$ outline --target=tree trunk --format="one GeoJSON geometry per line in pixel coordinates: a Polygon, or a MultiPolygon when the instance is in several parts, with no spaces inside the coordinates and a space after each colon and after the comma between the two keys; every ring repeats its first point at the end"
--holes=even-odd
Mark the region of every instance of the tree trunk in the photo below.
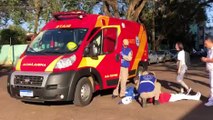
{"type": "Polygon", "coordinates": [[[34,26],[34,32],[36,35],[39,24],[39,20],[41,13],[42,9],[41,2],[40,0],[34,0],[35,11],[35,15],[34,26]]]}
{"type": "Polygon", "coordinates": [[[104,0],[104,5],[103,9],[105,14],[108,15],[113,16],[117,18],[119,18],[120,17],[118,9],[118,4],[117,0],[104,0]],[[110,12],[110,8],[111,6],[114,14],[112,15],[110,12]]]}
{"type": "Polygon", "coordinates": [[[109,4],[105,1],[103,1],[104,5],[103,3],[103,10],[105,14],[106,15],[111,17],[112,15],[109,10],[109,4]]]}
{"type": "Polygon", "coordinates": [[[127,11],[126,18],[129,20],[131,20],[131,18],[134,12],[134,9],[138,2],[138,0],[130,0],[129,2],[129,6],[127,11]]]}
{"type": "Polygon", "coordinates": [[[155,50],[156,50],[156,46],[155,33],[155,3],[153,0],[153,7],[152,20],[152,49],[155,50]]]}
{"type": "Polygon", "coordinates": [[[148,0],[143,0],[141,3],[141,0],[133,0],[129,1],[129,6],[127,11],[126,18],[129,20],[137,21],[139,16],[145,5],[147,1],[148,0]],[[139,7],[136,7],[137,6],[139,7]]]}
{"type": "Polygon", "coordinates": [[[137,21],[141,12],[143,9],[147,1],[148,0],[143,0],[143,1],[138,8],[137,7],[132,18],[133,21],[137,21]]]}

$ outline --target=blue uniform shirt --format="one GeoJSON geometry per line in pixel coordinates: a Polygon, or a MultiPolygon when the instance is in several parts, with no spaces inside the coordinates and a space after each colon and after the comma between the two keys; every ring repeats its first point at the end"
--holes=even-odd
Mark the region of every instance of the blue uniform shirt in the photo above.
{"type": "MultiPolygon", "coordinates": [[[[122,58],[121,61],[121,67],[123,67],[128,68],[130,65],[130,61],[127,61],[122,58]]],[[[122,47],[122,50],[121,55],[125,55],[128,56],[128,55],[131,51],[131,49],[127,47],[127,48],[122,47]]]]}
{"type": "Polygon", "coordinates": [[[155,87],[155,83],[156,79],[153,75],[148,75],[150,74],[146,75],[140,76],[140,81],[138,89],[138,92],[139,94],[145,92],[152,92],[153,91],[155,87]]]}

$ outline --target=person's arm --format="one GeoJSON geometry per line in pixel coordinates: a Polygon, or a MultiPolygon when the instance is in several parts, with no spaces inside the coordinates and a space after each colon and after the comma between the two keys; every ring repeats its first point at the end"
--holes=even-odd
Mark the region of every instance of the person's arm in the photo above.
{"type": "Polygon", "coordinates": [[[209,63],[213,63],[213,58],[202,57],[201,60],[204,62],[209,63]]]}
{"type": "Polygon", "coordinates": [[[123,59],[127,61],[131,61],[132,59],[132,52],[133,51],[129,52],[128,56],[124,55],[123,54],[123,59]]]}
{"type": "Polygon", "coordinates": [[[136,80],[135,82],[136,90],[138,90],[140,82],[140,80],[136,80]]]}

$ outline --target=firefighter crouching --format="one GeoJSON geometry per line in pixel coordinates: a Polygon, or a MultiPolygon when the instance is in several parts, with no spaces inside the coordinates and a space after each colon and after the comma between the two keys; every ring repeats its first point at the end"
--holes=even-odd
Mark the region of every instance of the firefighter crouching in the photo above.
{"type": "Polygon", "coordinates": [[[118,83],[116,88],[113,92],[112,98],[115,98],[119,96],[122,98],[125,97],[126,85],[126,84],[128,77],[128,69],[130,65],[130,61],[132,60],[132,52],[131,48],[127,47],[129,46],[129,42],[128,39],[124,39],[123,41],[123,45],[122,50],[120,54],[121,54],[121,63],[120,74],[118,83]],[[119,86],[120,88],[120,95],[119,92],[119,86]]]}

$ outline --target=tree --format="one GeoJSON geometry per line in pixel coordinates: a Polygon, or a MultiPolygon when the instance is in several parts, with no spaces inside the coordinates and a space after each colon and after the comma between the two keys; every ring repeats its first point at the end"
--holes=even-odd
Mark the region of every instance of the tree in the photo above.
{"type": "Polygon", "coordinates": [[[102,8],[103,8],[102,14],[109,15],[107,16],[121,17],[130,20],[137,21],[137,22],[145,24],[145,25],[147,29],[148,35],[150,39],[149,40],[152,44],[152,49],[157,50],[162,42],[165,42],[171,44],[178,40],[185,40],[189,41],[190,44],[192,37],[192,36],[189,32],[189,27],[191,24],[198,23],[205,21],[205,12],[204,8],[213,0],[207,0],[203,1],[197,0],[102,0],[103,4],[102,8]]]}
{"type": "Polygon", "coordinates": [[[175,41],[181,41],[186,43],[192,43],[192,35],[189,31],[189,29],[190,25],[194,24],[198,24],[205,21],[206,19],[205,11],[205,7],[210,1],[200,2],[200,0],[189,0],[191,1],[185,0],[161,0],[157,2],[156,1],[154,11],[156,35],[156,40],[152,41],[153,47],[153,49],[157,50],[161,43],[164,42],[170,43],[170,45],[174,44],[175,41]]]}
{"type": "Polygon", "coordinates": [[[104,5],[103,6],[103,10],[105,14],[109,16],[113,16],[118,18],[120,17],[124,17],[121,15],[125,15],[123,16],[128,20],[130,20],[137,21],[141,12],[146,4],[148,0],[124,0],[126,1],[120,0],[103,0],[104,5]],[[122,10],[119,10],[119,5],[117,5],[122,3],[126,3],[121,7],[128,7],[127,12],[122,10]],[[127,13],[124,13],[125,12],[127,13]]]}
{"type": "Polygon", "coordinates": [[[19,26],[9,26],[9,28],[4,29],[0,31],[0,39],[1,37],[0,42],[2,44],[10,44],[11,41],[11,44],[19,44],[26,43],[25,38],[26,40],[26,31],[22,28],[19,26]]]}

